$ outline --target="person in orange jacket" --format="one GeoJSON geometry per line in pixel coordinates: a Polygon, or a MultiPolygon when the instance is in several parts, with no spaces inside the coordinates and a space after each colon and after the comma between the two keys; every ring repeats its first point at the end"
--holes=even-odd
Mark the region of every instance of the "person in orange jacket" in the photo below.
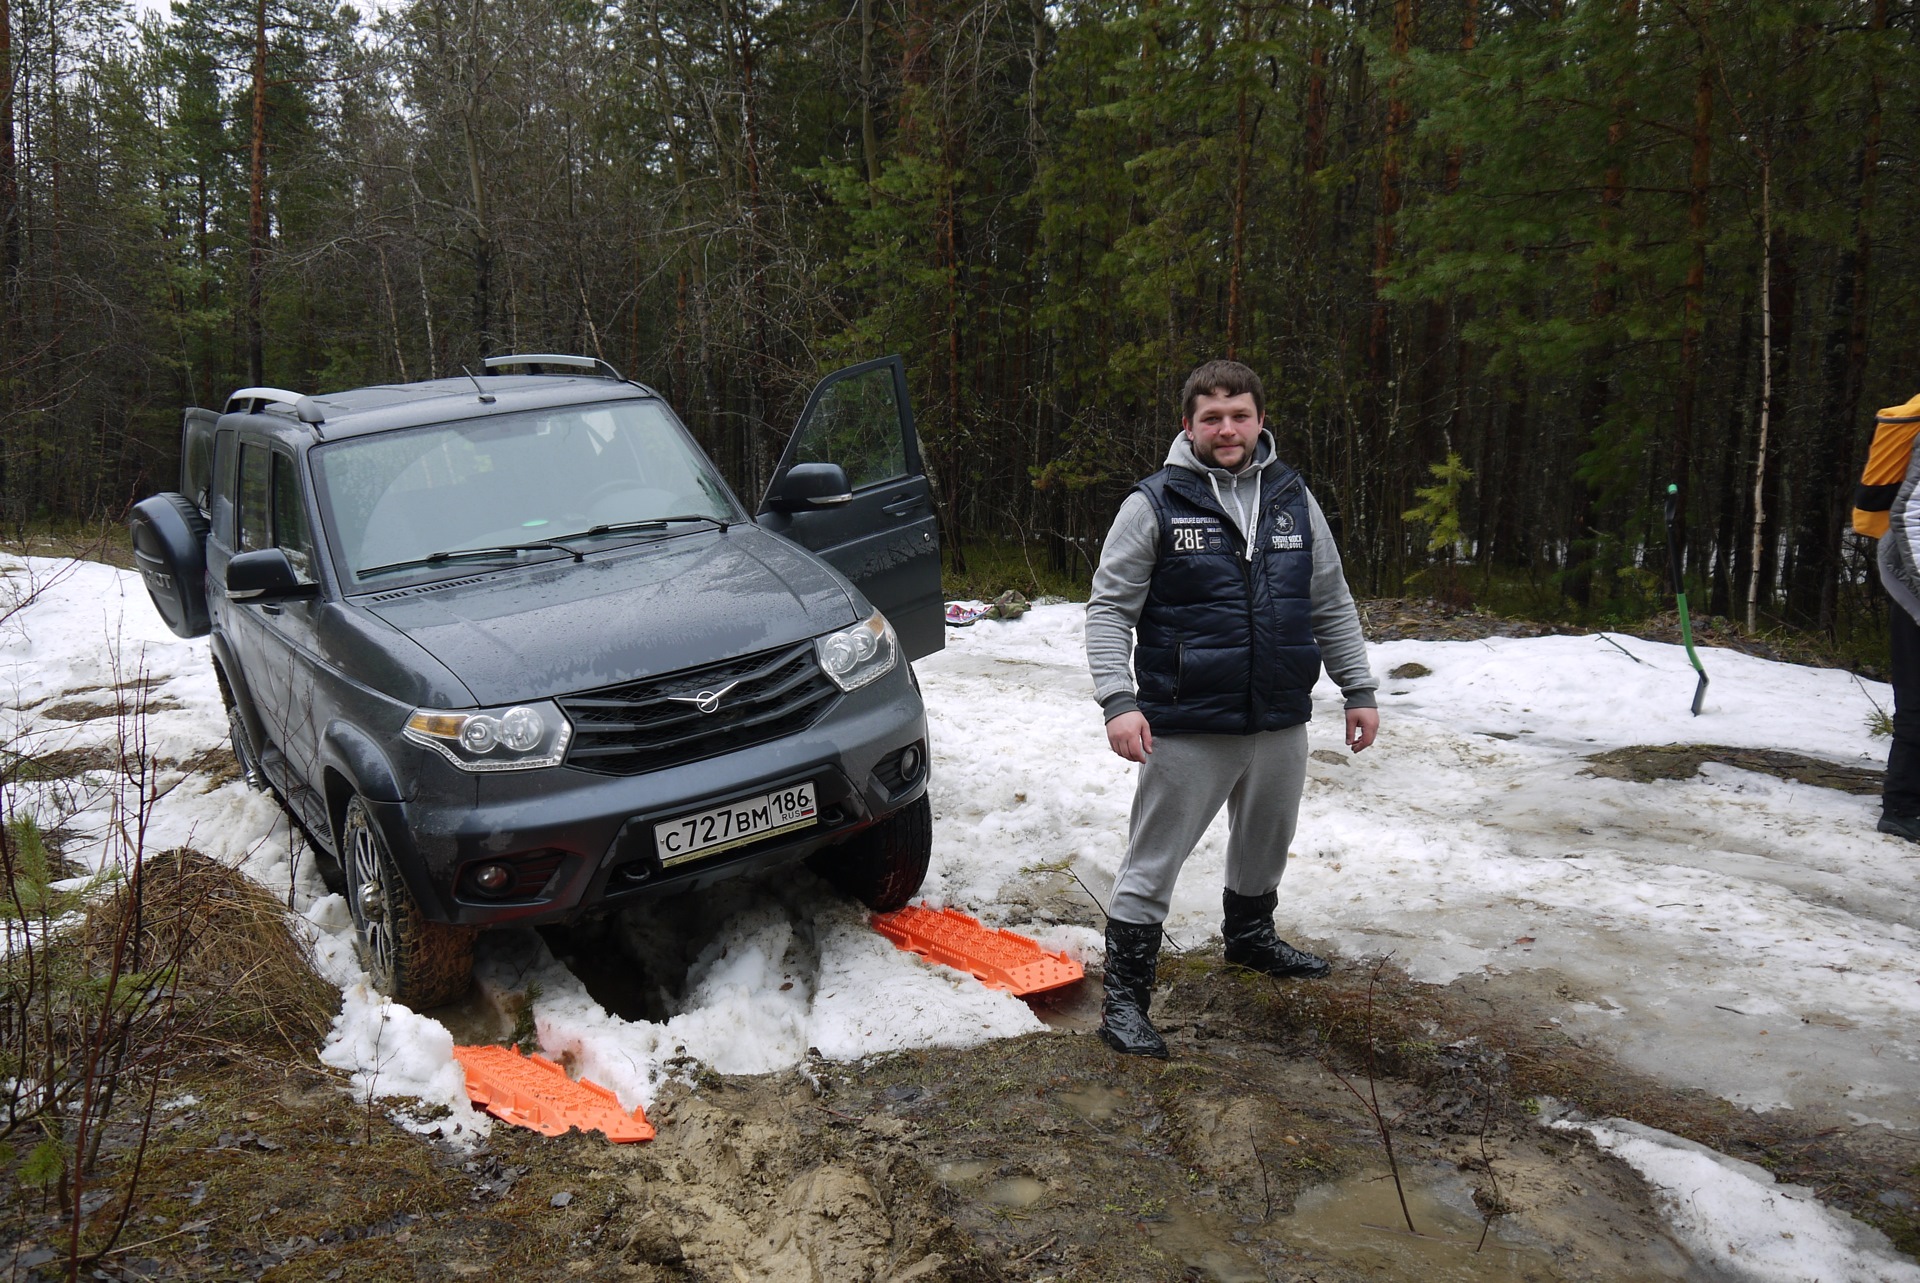
{"type": "Polygon", "coordinates": [[[1878,411],[1876,428],[1855,500],[1852,528],[1879,541],[1878,558],[1881,581],[1890,598],[1890,662],[1893,691],[1893,726],[1878,831],[1920,843],[1920,492],[1920,451],[1914,447],[1920,433],[1920,395],[1903,404],[1878,411]]]}

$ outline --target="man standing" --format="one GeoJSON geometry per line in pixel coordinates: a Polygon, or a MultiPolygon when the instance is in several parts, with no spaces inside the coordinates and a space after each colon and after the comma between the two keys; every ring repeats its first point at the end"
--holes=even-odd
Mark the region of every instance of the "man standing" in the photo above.
{"type": "Polygon", "coordinates": [[[1355,753],[1372,744],[1378,727],[1375,688],[1355,607],[1326,520],[1296,471],[1280,460],[1264,422],[1264,393],[1257,374],[1236,361],[1210,361],[1191,373],[1182,389],[1183,426],[1160,470],[1136,485],[1114,518],[1093,583],[1085,626],[1088,657],[1112,750],[1140,766],[1126,852],[1108,910],[1101,1038],[1120,1053],[1166,1057],[1166,1045],[1147,1017],[1163,929],[1178,872],[1224,802],[1229,820],[1223,934],[1227,961],[1279,977],[1324,977],[1330,966],[1277,937],[1272,920],[1305,779],[1312,689],[1324,664],[1346,696],[1346,742],[1355,753]]]}
{"type": "Polygon", "coordinates": [[[1878,559],[1882,584],[1889,596],[1890,663],[1893,698],[1892,733],[1878,831],[1920,843],[1920,621],[1920,522],[1920,503],[1916,503],[1916,485],[1920,478],[1920,452],[1915,449],[1916,434],[1920,434],[1920,395],[1903,404],[1878,411],[1876,428],[1854,504],[1853,525],[1856,532],[1881,540],[1878,559]]]}

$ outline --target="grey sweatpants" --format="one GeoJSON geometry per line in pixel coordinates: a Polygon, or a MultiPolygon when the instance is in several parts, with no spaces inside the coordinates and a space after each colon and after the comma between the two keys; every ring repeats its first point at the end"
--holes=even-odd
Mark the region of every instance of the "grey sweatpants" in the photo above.
{"type": "Polygon", "coordinates": [[[1261,896],[1277,887],[1286,865],[1304,785],[1308,752],[1307,727],[1303,725],[1249,735],[1169,735],[1157,737],[1139,773],[1132,809],[1128,851],[1117,878],[1108,913],[1116,922],[1157,925],[1167,919],[1175,878],[1224,802],[1229,819],[1225,887],[1240,895],[1261,896]]]}

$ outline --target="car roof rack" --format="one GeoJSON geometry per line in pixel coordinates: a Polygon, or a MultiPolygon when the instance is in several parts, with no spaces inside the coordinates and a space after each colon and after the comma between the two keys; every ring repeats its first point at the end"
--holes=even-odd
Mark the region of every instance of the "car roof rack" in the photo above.
{"type": "Polygon", "coordinates": [[[523,365],[550,365],[566,367],[571,370],[579,370],[595,376],[609,378],[619,382],[628,381],[617,369],[604,360],[587,356],[548,353],[544,354],[517,354],[485,358],[484,367],[488,374],[496,373],[500,367],[523,365]]]}
{"type": "Polygon", "coordinates": [[[283,403],[292,406],[298,419],[304,423],[316,426],[325,423],[325,415],[318,403],[312,397],[284,389],[266,386],[240,388],[228,396],[222,413],[256,413],[272,404],[283,403]]]}

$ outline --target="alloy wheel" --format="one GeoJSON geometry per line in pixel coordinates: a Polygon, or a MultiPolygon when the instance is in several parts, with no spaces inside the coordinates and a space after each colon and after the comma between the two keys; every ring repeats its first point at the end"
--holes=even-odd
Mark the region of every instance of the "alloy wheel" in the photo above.
{"type": "Polygon", "coordinates": [[[386,889],[383,883],[382,854],[369,820],[361,813],[348,827],[348,866],[349,900],[364,945],[368,966],[378,986],[388,982],[395,972],[395,942],[386,889]]]}

